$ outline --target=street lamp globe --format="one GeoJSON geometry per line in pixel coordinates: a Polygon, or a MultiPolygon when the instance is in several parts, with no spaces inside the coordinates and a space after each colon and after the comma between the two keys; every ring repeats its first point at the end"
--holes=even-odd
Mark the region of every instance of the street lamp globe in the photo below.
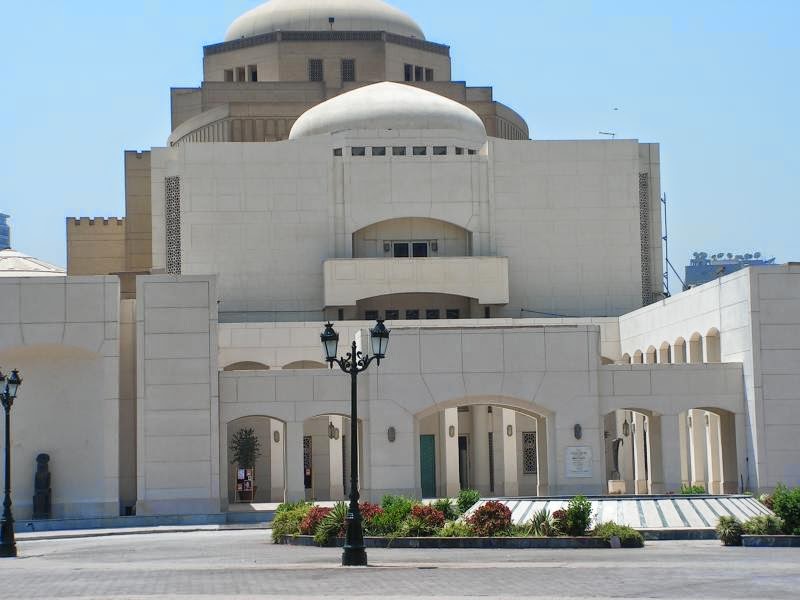
{"type": "Polygon", "coordinates": [[[372,352],[374,357],[379,360],[385,358],[388,347],[390,331],[385,326],[383,320],[377,320],[376,326],[370,330],[372,352]]]}
{"type": "Polygon", "coordinates": [[[22,379],[19,375],[18,370],[14,369],[7,379],[5,389],[5,393],[11,400],[15,399],[17,394],[18,388],[22,384],[22,379]]]}
{"type": "Polygon", "coordinates": [[[339,337],[338,333],[333,328],[333,324],[329,322],[325,325],[325,329],[321,335],[321,340],[325,356],[325,360],[329,363],[331,369],[333,368],[333,364],[337,356],[339,337]]]}

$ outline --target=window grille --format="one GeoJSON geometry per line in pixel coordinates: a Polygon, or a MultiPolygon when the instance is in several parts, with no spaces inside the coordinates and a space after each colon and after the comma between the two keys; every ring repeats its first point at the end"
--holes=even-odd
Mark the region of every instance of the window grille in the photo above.
{"type": "Polygon", "coordinates": [[[406,154],[406,147],[402,146],[394,146],[393,149],[393,155],[396,156],[405,156],[406,154]]]}
{"type": "Polygon", "coordinates": [[[174,274],[181,274],[181,211],[180,178],[176,176],[165,177],[165,191],[166,251],[166,263],[167,273],[174,274]]]}
{"type": "Polygon", "coordinates": [[[368,310],[366,311],[365,312],[365,320],[377,320],[379,316],[379,312],[376,310],[368,310]]]}
{"type": "Polygon", "coordinates": [[[427,153],[427,147],[423,146],[414,146],[413,149],[413,155],[416,156],[425,156],[427,153]]]}
{"type": "Polygon", "coordinates": [[[351,155],[354,156],[364,156],[366,155],[366,151],[365,147],[352,147],[351,150],[351,155]]]}
{"type": "Polygon", "coordinates": [[[460,317],[460,309],[447,309],[446,312],[446,318],[449,319],[459,319],[460,317]]]}
{"type": "Polygon", "coordinates": [[[323,63],[322,59],[309,59],[308,64],[308,71],[309,81],[323,81],[323,63]]]}
{"type": "Polygon", "coordinates": [[[414,73],[414,69],[413,65],[409,64],[404,64],[404,81],[409,82],[413,81],[414,73]]]}
{"type": "Polygon", "coordinates": [[[312,436],[303,436],[303,454],[304,476],[304,485],[305,489],[312,489],[312,436]]]}
{"type": "Polygon", "coordinates": [[[386,320],[399,320],[400,316],[399,310],[391,309],[387,309],[385,312],[386,320]]]}
{"type": "Polygon", "coordinates": [[[488,432],[488,443],[489,465],[489,488],[491,493],[494,493],[495,489],[494,462],[493,432],[488,432]]]}
{"type": "Polygon", "coordinates": [[[441,318],[440,317],[440,310],[438,309],[427,309],[426,312],[426,319],[432,320],[441,318]]]}
{"type": "Polygon", "coordinates": [[[433,149],[433,155],[447,155],[447,147],[445,146],[434,146],[433,149]]]}
{"type": "Polygon", "coordinates": [[[537,459],[536,436],[536,432],[522,432],[523,444],[522,450],[523,468],[523,474],[528,475],[533,475],[537,474],[537,459]]]}
{"type": "Polygon", "coordinates": [[[372,150],[372,156],[385,156],[386,154],[386,147],[373,147],[372,150]]]}
{"type": "Polygon", "coordinates": [[[355,59],[343,59],[341,62],[341,76],[342,82],[352,82],[356,80],[355,65],[355,59]]]}
{"type": "Polygon", "coordinates": [[[419,318],[419,310],[417,309],[410,309],[405,311],[405,318],[408,320],[418,320],[419,318]]]}

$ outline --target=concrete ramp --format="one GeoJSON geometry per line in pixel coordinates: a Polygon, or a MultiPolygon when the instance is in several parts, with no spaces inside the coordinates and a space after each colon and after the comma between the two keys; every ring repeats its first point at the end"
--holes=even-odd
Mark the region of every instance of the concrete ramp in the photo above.
{"type": "MultiPolygon", "coordinates": [[[[715,528],[719,516],[733,516],[743,521],[755,516],[773,514],[752,496],[733,495],[729,496],[587,496],[592,505],[593,524],[611,521],[638,529],[704,529],[715,528]]],[[[551,513],[567,507],[570,497],[534,497],[530,498],[503,498],[483,499],[466,514],[468,515],[478,506],[489,500],[496,500],[507,506],[512,512],[512,521],[516,524],[524,524],[537,512],[545,508],[551,513]]]]}

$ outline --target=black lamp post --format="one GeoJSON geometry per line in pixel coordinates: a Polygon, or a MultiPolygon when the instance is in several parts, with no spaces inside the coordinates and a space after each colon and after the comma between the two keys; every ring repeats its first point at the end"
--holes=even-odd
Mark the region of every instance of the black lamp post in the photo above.
{"type": "Polygon", "coordinates": [[[5,476],[3,512],[0,522],[0,557],[17,557],[14,529],[14,521],[11,509],[11,454],[10,431],[10,411],[22,381],[17,370],[13,370],[7,379],[0,371],[0,399],[5,415],[5,476]]]}
{"type": "Polygon", "coordinates": [[[358,486],[357,395],[357,375],[368,368],[374,359],[379,366],[381,359],[385,358],[389,340],[389,333],[382,320],[378,320],[375,327],[370,330],[372,355],[364,355],[357,350],[356,341],[352,342],[351,351],[343,357],[337,357],[339,335],[333,328],[333,324],[328,322],[321,336],[325,357],[332,370],[334,363],[351,376],[351,433],[350,437],[351,451],[351,478],[349,499],[350,503],[346,519],[346,535],[342,559],[342,566],[367,566],[367,556],[364,545],[362,519],[358,504],[359,496],[358,486]]]}

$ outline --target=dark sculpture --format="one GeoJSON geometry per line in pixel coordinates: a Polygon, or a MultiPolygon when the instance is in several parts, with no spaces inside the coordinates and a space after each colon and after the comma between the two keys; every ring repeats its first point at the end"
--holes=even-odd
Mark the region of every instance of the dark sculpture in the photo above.
{"type": "Polygon", "coordinates": [[[36,459],[37,463],[37,467],[35,477],[35,483],[33,505],[33,519],[46,519],[51,517],[51,501],[52,497],[51,482],[51,475],[49,471],[49,464],[50,458],[48,454],[39,454],[36,459]]]}
{"type": "Polygon", "coordinates": [[[612,440],[613,458],[613,469],[611,479],[614,480],[618,480],[621,478],[619,470],[619,450],[620,446],[624,444],[623,438],[619,437],[612,440]]]}

